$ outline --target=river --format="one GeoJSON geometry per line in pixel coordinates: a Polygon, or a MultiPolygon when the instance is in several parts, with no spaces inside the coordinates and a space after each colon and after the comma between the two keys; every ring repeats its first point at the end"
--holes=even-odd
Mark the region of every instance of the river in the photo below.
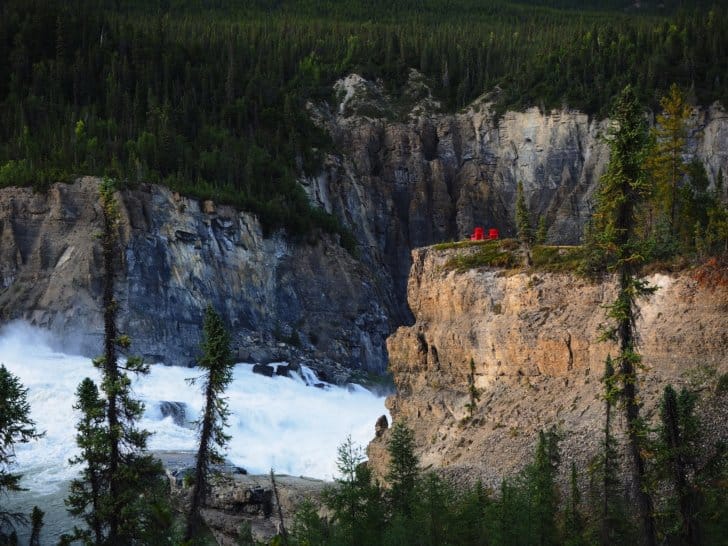
{"type": "MultiPolygon", "coordinates": [[[[359,445],[366,445],[373,436],[375,419],[386,412],[383,398],[355,385],[315,387],[311,383],[320,383],[308,368],[293,377],[266,377],[252,372],[252,364],[241,363],[235,366],[233,380],[226,393],[231,411],[227,431],[231,438],[226,456],[228,460],[252,473],[266,473],[273,467],[277,473],[332,479],[336,474],[336,448],[349,435],[359,445]]],[[[0,360],[27,388],[32,417],[45,437],[16,448],[16,463],[11,470],[24,475],[22,485],[30,491],[1,499],[4,508],[27,510],[34,502],[49,513],[46,543],[52,544],[51,535],[57,535],[64,519],[62,499],[68,482],[79,470],[67,462],[78,452],[75,442],[77,414],[73,409],[76,388],[85,376],[97,380],[99,376],[89,358],[62,352],[63,342],[42,330],[21,322],[13,322],[0,328],[0,360]]],[[[190,385],[186,380],[200,375],[199,369],[154,365],[149,374],[133,380],[134,395],[143,401],[146,409],[140,425],[153,433],[148,443],[151,450],[194,451],[197,440],[193,422],[199,415],[203,402],[199,386],[190,385]],[[169,407],[183,409],[184,415],[164,415],[169,407]]]]}

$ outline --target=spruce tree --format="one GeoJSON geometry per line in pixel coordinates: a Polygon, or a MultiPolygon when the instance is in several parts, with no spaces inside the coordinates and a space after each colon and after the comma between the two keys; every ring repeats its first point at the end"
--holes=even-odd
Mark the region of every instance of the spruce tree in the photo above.
{"type": "Polygon", "coordinates": [[[40,546],[40,541],[41,531],[44,524],[43,520],[45,515],[45,514],[38,506],[34,506],[34,507],[31,513],[31,534],[29,540],[29,546],[40,546]]]}
{"type": "Polygon", "coordinates": [[[605,370],[602,380],[604,384],[604,396],[605,412],[603,446],[596,465],[598,486],[593,487],[595,494],[594,510],[599,519],[599,543],[605,546],[625,541],[625,513],[619,476],[619,458],[617,448],[617,443],[612,430],[613,410],[618,400],[620,390],[611,357],[609,355],[605,362],[605,370]]]}
{"type": "MultiPolygon", "coordinates": [[[[23,387],[19,379],[0,363],[0,501],[9,492],[23,490],[19,484],[22,475],[10,472],[10,469],[15,460],[15,445],[28,443],[43,436],[37,431],[35,422],[30,418],[30,405],[27,399],[28,389],[23,387]]],[[[27,517],[22,514],[5,510],[0,504],[0,542],[7,539],[15,534],[15,525],[27,523],[27,517]]]]}
{"type": "Polygon", "coordinates": [[[680,207],[680,196],[679,187],[687,171],[688,164],[683,160],[683,154],[685,150],[687,133],[687,121],[691,113],[691,108],[687,102],[684,94],[677,85],[673,83],[668,94],[659,101],[663,109],[663,113],[657,116],[657,123],[651,132],[654,142],[646,161],[655,186],[654,197],[660,217],[657,222],[663,221],[667,224],[670,234],[673,238],[678,235],[677,219],[680,207]]]}
{"type": "MultiPolygon", "coordinates": [[[[294,543],[301,545],[316,546],[322,546],[331,544],[330,529],[327,518],[321,518],[318,514],[316,505],[307,498],[299,505],[294,517],[292,536],[294,543]]],[[[241,546],[252,546],[252,538],[248,544],[242,542],[241,546]]]]}
{"type": "Polygon", "coordinates": [[[76,393],[77,402],[73,408],[82,414],[77,424],[77,444],[81,451],[79,455],[70,460],[70,464],[85,464],[80,477],[72,480],[69,486],[69,495],[65,502],[71,515],[82,518],[88,528],[75,527],[71,538],[94,544],[103,544],[106,530],[101,503],[105,493],[106,478],[108,470],[108,438],[106,424],[106,403],[100,396],[96,384],[89,378],[85,378],[78,387],[76,393]]]}
{"type": "Polygon", "coordinates": [[[515,217],[518,237],[522,244],[529,245],[533,242],[533,231],[531,226],[530,213],[526,204],[522,181],[517,182],[516,204],[515,217]]]}
{"type": "Polygon", "coordinates": [[[223,395],[225,390],[232,380],[233,361],[230,346],[230,336],[221,318],[209,305],[205,313],[203,327],[202,356],[198,364],[205,372],[202,390],[205,397],[205,405],[202,417],[198,423],[200,439],[197,455],[193,486],[185,536],[185,540],[192,540],[197,534],[201,525],[200,510],[209,491],[210,465],[222,463],[224,459],[221,451],[226,445],[230,438],[224,431],[229,413],[227,403],[223,395]]]}
{"type": "Polygon", "coordinates": [[[91,528],[87,531],[77,529],[71,538],[95,544],[114,546],[148,543],[150,533],[156,534],[164,520],[160,513],[165,511],[162,493],[163,483],[163,471],[160,463],[145,452],[148,433],[135,425],[142,415],[144,406],[131,395],[131,379],[127,373],[148,374],[148,367],[138,357],[128,357],[124,364],[118,362],[118,349],[128,349],[130,341],[127,336],[119,334],[116,322],[118,305],[113,293],[118,267],[118,228],[119,214],[112,181],[106,178],[99,187],[103,224],[101,238],[103,265],[103,284],[102,305],[104,320],[104,351],[102,356],[94,360],[94,365],[101,370],[102,381],[99,389],[85,379],[79,387],[77,407],[82,413],[77,440],[82,450],[82,456],[72,461],[78,464],[87,464],[81,476],[72,485],[67,504],[70,512],[82,515],[91,528]],[[101,410],[104,414],[103,424],[99,415],[101,410]]]}
{"type": "Polygon", "coordinates": [[[366,464],[362,464],[365,458],[361,448],[354,445],[350,437],[347,437],[344,443],[338,447],[337,467],[340,474],[336,487],[325,491],[324,500],[327,507],[333,511],[333,521],[335,525],[335,540],[338,545],[364,546],[380,543],[384,520],[384,515],[380,487],[373,482],[371,470],[366,464]]]}
{"type": "Polygon", "coordinates": [[[421,479],[421,486],[415,513],[415,530],[417,543],[426,546],[435,546],[455,544],[460,544],[453,540],[456,529],[458,525],[456,508],[459,503],[453,486],[434,472],[429,472],[421,479]]]}
{"type": "Polygon", "coordinates": [[[414,452],[414,433],[403,421],[397,421],[393,426],[387,444],[387,450],[390,457],[386,479],[390,487],[388,494],[393,514],[400,514],[407,517],[411,516],[411,509],[414,501],[419,471],[419,461],[414,452]]]}
{"type": "Polygon", "coordinates": [[[643,165],[647,136],[646,122],[633,90],[629,86],[622,91],[615,104],[612,117],[612,126],[607,134],[610,151],[610,162],[600,182],[595,224],[601,232],[596,242],[606,257],[606,262],[617,277],[619,289],[616,301],[609,306],[607,314],[613,323],[604,336],[617,342],[619,352],[614,361],[627,423],[627,430],[633,466],[632,475],[644,542],[649,546],[656,544],[653,503],[646,486],[646,470],[643,446],[645,427],[640,414],[641,405],[637,396],[638,374],[641,364],[641,357],[637,350],[635,326],[636,312],[635,301],[637,297],[646,296],[654,290],[636,276],[636,267],[642,261],[641,244],[635,229],[637,208],[647,195],[649,189],[643,165]]]}
{"type": "Polygon", "coordinates": [[[674,506],[668,511],[667,516],[671,528],[668,533],[677,544],[699,544],[701,536],[698,515],[701,502],[700,488],[696,487],[694,481],[698,468],[697,464],[701,449],[699,433],[700,426],[694,413],[696,401],[696,395],[684,389],[678,394],[672,386],[668,385],[664,390],[660,406],[660,415],[661,423],[657,448],[657,466],[663,476],[667,477],[671,485],[674,501],[670,503],[674,506]]]}
{"type": "Polygon", "coordinates": [[[532,523],[532,535],[535,543],[543,545],[554,545],[558,543],[558,538],[556,526],[556,517],[558,509],[559,497],[556,485],[556,476],[560,459],[558,447],[558,435],[553,429],[547,432],[540,431],[534,462],[526,469],[526,483],[529,500],[529,518],[532,523]]]}
{"type": "Polygon", "coordinates": [[[584,520],[580,511],[581,495],[578,484],[576,464],[572,462],[569,486],[569,496],[566,507],[564,518],[564,546],[586,546],[585,529],[584,520]]]}

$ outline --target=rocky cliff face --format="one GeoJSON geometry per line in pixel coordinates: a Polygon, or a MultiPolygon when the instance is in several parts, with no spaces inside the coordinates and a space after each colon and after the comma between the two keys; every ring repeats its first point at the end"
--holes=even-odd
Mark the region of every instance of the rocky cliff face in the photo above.
{"type": "MultiPolygon", "coordinates": [[[[602,137],[608,124],[571,109],[541,113],[536,107],[524,112],[509,112],[500,118],[493,114],[485,97],[457,114],[442,114],[420,74],[413,70],[403,96],[395,102],[381,87],[354,74],[336,83],[337,102],[330,107],[311,107],[313,117],[331,134],[336,148],[321,175],[306,182],[310,196],[352,228],[372,262],[384,264],[403,302],[412,249],[443,241],[458,240],[472,232],[473,226],[496,227],[506,236],[515,235],[516,182],[523,182],[526,199],[535,221],[538,215],[545,216],[550,243],[576,244],[591,213],[593,191],[608,162],[608,150],[602,137]]],[[[728,175],[728,115],[717,105],[694,114],[689,141],[690,153],[702,159],[712,181],[721,170],[728,175]]]]}
{"type": "MultiPolygon", "coordinates": [[[[176,364],[194,361],[203,307],[209,302],[222,311],[235,332],[240,357],[260,360],[315,358],[341,362],[344,366],[382,371],[386,365],[384,340],[395,325],[412,322],[405,295],[412,249],[440,241],[461,239],[476,225],[499,228],[503,235],[513,235],[516,183],[522,180],[531,213],[546,217],[550,242],[576,242],[590,213],[593,191],[607,161],[607,150],[601,138],[607,124],[573,111],[507,113],[498,119],[483,98],[457,114],[442,114],[420,74],[413,71],[404,95],[395,101],[378,85],[353,74],[336,84],[336,103],[309,107],[312,117],[331,134],[335,146],[319,176],[301,181],[311,198],[353,230],[359,244],[357,261],[326,237],[296,245],[279,234],[265,240],[254,216],[181,198],[152,186],[123,195],[125,257],[119,295],[125,327],[149,358],[176,364]]],[[[98,229],[95,183],[87,179],[80,184],[55,186],[46,196],[12,188],[0,191],[0,320],[22,317],[74,338],[90,355],[95,353],[100,334],[98,258],[92,233],[98,229]]],[[[690,150],[703,160],[712,179],[728,171],[728,116],[717,106],[695,114],[690,150]]]]}
{"type": "MultiPolygon", "coordinates": [[[[562,468],[569,468],[572,459],[583,466],[597,451],[603,425],[602,377],[606,355],[617,353],[613,345],[597,341],[604,318],[603,306],[613,301],[617,290],[614,282],[592,283],[569,274],[548,274],[535,271],[507,271],[483,268],[458,273],[445,268],[454,253],[469,251],[424,249],[413,251],[413,266],[408,285],[408,301],[417,321],[412,326],[399,328],[387,344],[397,392],[386,401],[394,419],[405,419],[414,430],[422,465],[472,477],[479,476],[492,484],[521,467],[531,457],[538,431],[553,426],[563,434],[562,452],[568,458],[562,468]],[[472,382],[480,394],[473,416],[469,417],[471,358],[474,365],[472,382]]],[[[688,271],[674,276],[654,275],[646,279],[658,289],[655,295],[641,302],[637,326],[645,367],[639,386],[646,416],[655,418],[655,401],[666,383],[700,385],[707,412],[713,414],[708,434],[717,437],[728,435],[728,394],[715,391],[717,376],[728,372],[728,330],[724,327],[728,309],[728,287],[698,283],[688,271]]],[[[386,462],[386,433],[369,445],[370,460],[381,473],[386,462]]]]}
{"type": "MultiPolygon", "coordinates": [[[[326,236],[312,243],[294,243],[280,235],[264,239],[256,217],[227,208],[185,199],[161,187],[149,186],[120,194],[122,255],[117,290],[121,308],[121,327],[133,337],[133,348],[148,359],[173,364],[190,364],[197,358],[203,312],[210,303],[225,317],[233,332],[238,359],[261,361],[283,359],[306,362],[313,360],[337,374],[336,362],[352,369],[382,370],[385,364],[384,340],[390,329],[387,308],[390,294],[377,285],[373,273],[326,236]]],[[[34,194],[28,189],[0,189],[0,317],[4,321],[20,317],[64,335],[69,344],[91,355],[99,353],[103,326],[100,309],[101,279],[101,257],[96,235],[101,230],[97,179],[85,178],[71,185],[57,184],[46,194],[34,194]]]]}

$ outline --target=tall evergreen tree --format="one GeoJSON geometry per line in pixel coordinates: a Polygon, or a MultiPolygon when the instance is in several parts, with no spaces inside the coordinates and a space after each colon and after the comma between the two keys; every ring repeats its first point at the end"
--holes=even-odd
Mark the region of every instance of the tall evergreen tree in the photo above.
{"type": "Polygon", "coordinates": [[[687,123],[691,110],[684,94],[677,85],[673,84],[670,88],[669,93],[659,101],[664,111],[657,116],[657,123],[651,131],[653,140],[653,144],[646,160],[654,185],[654,197],[659,215],[656,221],[667,223],[670,235],[674,238],[679,234],[677,222],[680,209],[680,186],[689,166],[683,158],[685,150],[687,134],[687,123]]]}
{"type": "Polygon", "coordinates": [[[526,482],[528,491],[530,512],[529,519],[532,523],[533,537],[533,542],[542,545],[556,545],[558,541],[556,522],[559,500],[558,490],[556,486],[556,477],[560,458],[558,447],[558,436],[554,430],[545,432],[540,430],[534,461],[528,468],[526,472],[526,482]]]}
{"type": "Polygon", "coordinates": [[[45,515],[45,514],[38,506],[34,506],[34,507],[31,513],[31,534],[29,540],[29,546],[40,546],[41,531],[44,524],[43,520],[45,515]]]}
{"type": "Polygon", "coordinates": [[[620,391],[611,357],[607,356],[605,363],[605,370],[602,380],[604,384],[604,396],[605,416],[603,434],[603,445],[595,467],[597,480],[593,487],[594,497],[593,508],[599,522],[598,531],[599,543],[606,546],[627,541],[628,532],[628,526],[625,521],[626,517],[621,486],[619,477],[620,469],[617,441],[614,436],[613,429],[613,409],[617,403],[620,391]]]}
{"type": "MultiPolygon", "coordinates": [[[[10,471],[11,467],[15,460],[15,445],[28,443],[43,436],[37,431],[35,422],[30,418],[30,405],[27,399],[28,389],[23,387],[19,379],[0,363],[0,500],[9,492],[22,490],[19,484],[22,475],[10,471]]],[[[15,534],[15,525],[27,523],[27,519],[25,515],[5,510],[0,505],[0,542],[15,534]]]]}
{"type": "Polygon", "coordinates": [[[588,543],[585,536],[585,529],[584,520],[580,509],[581,495],[578,484],[576,464],[572,462],[569,486],[569,496],[565,510],[564,521],[564,546],[586,546],[588,543]]]}
{"type": "Polygon", "coordinates": [[[656,462],[662,474],[667,476],[672,487],[674,502],[669,502],[675,507],[668,511],[667,518],[671,522],[669,534],[676,544],[688,545],[701,543],[701,535],[698,515],[701,502],[699,490],[690,479],[696,475],[697,463],[701,448],[699,434],[699,424],[694,413],[696,396],[685,389],[678,394],[670,384],[664,390],[660,406],[660,418],[659,437],[656,462]]]}
{"type": "Polygon", "coordinates": [[[355,446],[349,436],[338,449],[337,467],[340,474],[336,487],[327,491],[324,496],[325,503],[333,512],[333,520],[336,526],[335,539],[337,543],[342,545],[361,546],[380,543],[384,520],[384,514],[380,488],[372,479],[371,469],[363,463],[365,458],[360,447],[355,446]]]}
{"type": "Polygon", "coordinates": [[[595,215],[600,233],[596,243],[605,255],[611,270],[616,273],[619,289],[616,301],[608,307],[608,315],[613,324],[604,334],[618,343],[619,352],[614,361],[620,389],[620,397],[625,410],[629,443],[633,466],[632,475],[644,542],[648,546],[656,545],[653,503],[647,488],[645,459],[643,448],[645,427],[640,415],[640,403],[637,395],[638,373],[641,363],[634,326],[636,314],[635,301],[637,297],[645,296],[653,291],[645,282],[637,278],[635,271],[642,258],[640,250],[641,244],[635,229],[637,208],[647,195],[649,188],[643,166],[644,155],[647,139],[647,130],[643,113],[632,89],[628,87],[622,91],[615,104],[612,115],[612,126],[608,133],[610,161],[606,171],[600,180],[598,208],[595,215]]]}
{"type": "Polygon", "coordinates": [[[529,245],[533,242],[533,230],[531,224],[530,213],[525,198],[522,181],[517,182],[516,204],[515,217],[518,237],[522,244],[529,245]]]}
{"type": "Polygon", "coordinates": [[[391,508],[393,513],[411,517],[411,510],[415,496],[417,481],[419,474],[419,461],[414,452],[415,443],[413,431],[403,421],[397,421],[393,426],[387,444],[387,450],[390,457],[386,479],[390,487],[388,494],[391,508]]]}
{"type": "Polygon", "coordinates": [[[70,460],[70,464],[85,464],[80,477],[72,480],[69,486],[69,495],[65,502],[71,515],[82,518],[88,528],[75,527],[70,539],[81,540],[87,544],[103,544],[106,530],[106,526],[103,517],[102,500],[106,492],[105,488],[108,469],[108,441],[106,424],[106,403],[100,396],[96,384],[89,378],[85,378],[78,387],[76,393],[77,402],[73,408],[82,414],[77,424],[77,444],[81,451],[78,455],[70,460]]]}
{"type": "Polygon", "coordinates": [[[144,544],[151,534],[155,534],[164,518],[159,517],[160,511],[164,513],[162,492],[163,474],[161,463],[145,452],[148,432],[138,429],[137,423],[143,412],[143,404],[132,397],[129,373],[148,374],[148,367],[138,357],[128,357],[123,366],[118,359],[118,349],[128,349],[130,341],[127,336],[119,334],[116,323],[118,306],[114,296],[114,288],[118,267],[118,225],[119,217],[113,181],[105,178],[100,187],[103,226],[101,236],[103,267],[103,285],[102,304],[104,320],[104,351],[102,356],[94,360],[94,365],[102,371],[101,389],[97,389],[86,380],[79,386],[77,407],[82,413],[79,428],[78,442],[85,457],[80,457],[73,462],[86,464],[86,468],[79,479],[73,484],[67,503],[70,511],[82,515],[90,527],[89,532],[82,531],[75,537],[89,543],[113,546],[144,544]],[[104,410],[104,424],[98,414],[104,410]],[[105,396],[100,400],[99,392],[105,396]]]}
{"type": "Polygon", "coordinates": [[[221,318],[209,305],[206,310],[203,325],[202,356],[198,364],[205,372],[202,389],[205,397],[205,406],[199,424],[200,443],[197,454],[193,486],[185,536],[185,540],[192,540],[197,534],[201,525],[200,510],[209,491],[210,465],[222,463],[224,459],[221,451],[226,445],[230,438],[224,431],[229,413],[227,403],[223,395],[225,390],[232,380],[233,361],[230,346],[230,336],[221,318]]]}

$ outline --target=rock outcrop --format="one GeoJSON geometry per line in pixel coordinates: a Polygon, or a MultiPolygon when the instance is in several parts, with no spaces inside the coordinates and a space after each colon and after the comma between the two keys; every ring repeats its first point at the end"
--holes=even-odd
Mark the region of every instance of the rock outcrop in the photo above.
{"type": "MultiPolygon", "coordinates": [[[[303,181],[311,198],[353,228],[368,263],[382,264],[402,301],[400,318],[409,315],[404,303],[411,249],[443,241],[463,239],[476,225],[498,228],[505,237],[515,235],[515,206],[517,181],[523,182],[527,204],[535,220],[540,215],[546,219],[549,243],[576,244],[590,215],[596,185],[608,162],[608,149],[603,138],[608,123],[567,108],[545,113],[534,107],[524,112],[508,112],[501,117],[493,112],[486,96],[456,114],[441,113],[421,74],[413,70],[402,97],[395,100],[386,95],[382,85],[353,74],[335,84],[336,103],[310,108],[313,118],[332,135],[336,151],[329,156],[324,171],[317,177],[303,181]]],[[[718,104],[696,112],[690,122],[689,155],[702,159],[711,182],[721,171],[728,176],[728,115],[718,104]]]]}
{"type": "MultiPolygon", "coordinates": [[[[304,502],[311,503],[322,517],[330,514],[322,500],[324,490],[336,487],[336,483],[311,478],[282,475],[275,475],[276,492],[274,491],[270,475],[249,475],[243,470],[228,463],[211,468],[210,493],[201,512],[203,519],[221,546],[234,546],[240,543],[239,536],[241,525],[249,525],[255,540],[266,542],[280,532],[280,513],[283,517],[283,527],[289,531],[293,528],[295,515],[304,502]]],[[[194,475],[195,455],[185,452],[163,452],[154,452],[163,462],[170,485],[173,503],[178,511],[186,516],[189,510],[190,495],[192,490],[188,479],[194,475]]]]}
{"type": "MultiPolygon", "coordinates": [[[[152,362],[191,365],[198,355],[204,308],[210,303],[221,313],[232,330],[238,359],[246,361],[297,360],[327,370],[326,377],[333,381],[347,373],[342,367],[380,371],[385,367],[384,339],[390,330],[388,307],[394,307],[391,294],[376,283],[377,276],[325,235],[310,244],[287,240],[281,233],[265,239],[256,217],[227,207],[187,199],[156,185],[119,193],[123,255],[120,260],[117,287],[121,328],[133,338],[132,348],[152,362]]],[[[0,320],[25,319],[62,335],[69,347],[93,356],[100,351],[103,328],[100,305],[101,261],[98,237],[101,216],[98,201],[98,179],[84,178],[71,185],[56,184],[45,194],[35,194],[29,189],[0,189],[0,320]]]]}
{"type": "MultiPolygon", "coordinates": [[[[390,366],[398,392],[386,401],[394,420],[405,419],[415,433],[418,453],[424,468],[437,468],[456,476],[479,477],[491,485],[519,469],[531,458],[538,430],[554,427],[563,435],[562,446],[567,470],[574,459],[582,469],[597,452],[603,429],[602,377],[606,355],[617,353],[613,344],[598,341],[601,323],[606,322],[603,306],[614,301],[617,286],[611,280],[596,284],[570,274],[552,274],[529,270],[508,271],[482,267],[459,273],[448,269],[448,260],[467,249],[438,250],[426,248],[413,251],[413,266],[408,285],[408,301],[416,319],[414,326],[402,327],[388,339],[390,366]],[[480,393],[471,417],[469,408],[471,383],[480,393]]],[[[708,420],[708,437],[728,437],[728,393],[716,389],[717,378],[728,371],[728,286],[697,281],[689,271],[674,275],[655,274],[645,279],[659,290],[640,303],[637,330],[645,368],[640,374],[640,395],[647,418],[656,417],[656,401],[667,381],[677,385],[693,384],[700,387],[708,420]]],[[[369,445],[370,461],[381,474],[386,464],[386,432],[369,445]]]]}
{"type": "MultiPolygon", "coordinates": [[[[220,546],[236,546],[239,542],[238,538],[242,523],[250,526],[254,540],[266,542],[281,532],[281,523],[278,513],[278,505],[271,483],[270,477],[261,475],[223,474],[214,477],[211,494],[205,506],[201,511],[203,519],[220,546]]],[[[328,510],[323,506],[322,495],[325,489],[335,487],[334,483],[311,478],[276,475],[276,488],[283,518],[283,528],[289,532],[293,528],[295,515],[304,502],[312,503],[320,515],[328,515],[328,510]]],[[[181,496],[189,494],[189,488],[184,488],[177,494],[181,496]]]]}

